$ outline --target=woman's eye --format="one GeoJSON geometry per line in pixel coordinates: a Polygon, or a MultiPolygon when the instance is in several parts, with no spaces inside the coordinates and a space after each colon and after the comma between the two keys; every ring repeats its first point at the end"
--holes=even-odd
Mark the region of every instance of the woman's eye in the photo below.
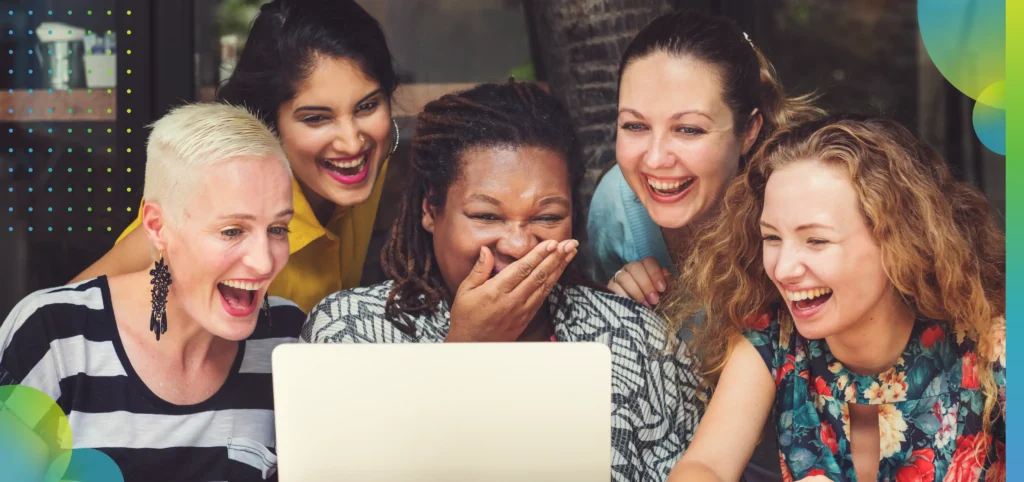
{"type": "Polygon", "coordinates": [[[370,111],[374,109],[378,106],[379,102],[373,101],[375,102],[367,102],[357,105],[357,112],[363,112],[370,111]]]}
{"type": "Polygon", "coordinates": [[[231,228],[220,231],[222,235],[229,238],[233,238],[238,236],[242,233],[241,229],[235,228],[231,228]]]}
{"type": "Polygon", "coordinates": [[[762,235],[762,240],[766,242],[771,242],[780,241],[779,237],[775,235],[762,235]]]}
{"type": "Polygon", "coordinates": [[[472,219],[486,221],[496,221],[501,219],[497,216],[492,214],[474,214],[468,216],[472,219]]]}
{"type": "Polygon", "coordinates": [[[678,129],[678,131],[686,135],[698,135],[702,134],[706,132],[705,130],[700,128],[689,126],[683,126],[678,129]]]}
{"type": "Polygon", "coordinates": [[[290,229],[286,227],[271,227],[268,231],[272,234],[276,236],[286,237],[290,233],[290,229]]]}
{"type": "Polygon", "coordinates": [[[826,240],[816,238],[808,239],[808,243],[815,245],[823,245],[828,243],[828,241],[826,240]]]}
{"type": "Polygon", "coordinates": [[[535,218],[535,221],[540,222],[549,223],[553,223],[561,221],[566,218],[562,216],[557,216],[551,215],[549,216],[542,216],[535,218]]]}
{"type": "Polygon", "coordinates": [[[312,115],[314,116],[309,116],[302,119],[302,122],[308,124],[316,124],[325,121],[327,117],[320,115],[312,115]]]}
{"type": "Polygon", "coordinates": [[[633,122],[622,123],[621,128],[625,130],[634,132],[638,132],[645,129],[647,127],[642,124],[637,123],[633,122]]]}

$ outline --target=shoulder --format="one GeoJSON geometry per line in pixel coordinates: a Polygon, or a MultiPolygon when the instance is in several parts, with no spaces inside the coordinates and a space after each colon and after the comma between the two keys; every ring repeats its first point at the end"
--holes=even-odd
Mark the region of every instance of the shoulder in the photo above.
{"type": "Polygon", "coordinates": [[[267,324],[267,328],[258,327],[251,338],[263,338],[260,333],[267,333],[269,338],[297,338],[306,319],[306,315],[297,304],[287,299],[276,296],[269,296],[269,319],[264,312],[260,314],[258,325],[267,324]]]}
{"type": "Polygon", "coordinates": [[[601,177],[592,197],[589,210],[589,224],[592,229],[597,226],[604,225],[611,221],[617,221],[622,224],[624,213],[621,192],[621,186],[625,181],[618,166],[615,165],[601,177]]]}
{"type": "Polygon", "coordinates": [[[613,330],[619,334],[642,340],[651,345],[661,347],[667,346],[667,325],[664,319],[656,313],[631,299],[613,293],[579,285],[563,286],[561,292],[565,298],[565,319],[560,321],[575,327],[579,330],[589,330],[596,333],[613,330]]]}
{"type": "Polygon", "coordinates": [[[28,385],[43,391],[56,401],[61,393],[59,384],[65,374],[82,372],[100,366],[98,362],[86,367],[83,363],[87,341],[100,342],[109,340],[109,324],[102,321],[109,314],[105,308],[109,300],[105,278],[101,277],[72,285],[41,290],[31,294],[18,303],[0,326],[0,385],[16,383],[28,385]]]}
{"type": "Polygon", "coordinates": [[[385,305],[393,284],[390,280],[379,284],[342,290],[326,297],[312,309],[301,331],[300,337],[304,342],[338,341],[347,336],[353,334],[354,330],[367,331],[390,323],[386,321],[385,305]]]}
{"type": "Polygon", "coordinates": [[[797,346],[793,342],[794,336],[799,336],[795,331],[791,321],[784,319],[786,307],[774,306],[769,309],[749,317],[743,321],[744,328],[743,337],[751,343],[761,357],[768,369],[775,373],[776,368],[784,364],[787,360],[786,356],[797,346]]]}
{"type": "Polygon", "coordinates": [[[56,336],[46,325],[63,320],[73,322],[85,316],[104,311],[108,299],[106,279],[101,277],[71,285],[45,289],[34,292],[23,299],[13,308],[0,327],[0,348],[5,348],[15,333],[24,328],[44,330],[56,336]]]}
{"type": "Polygon", "coordinates": [[[352,288],[336,292],[326,297],[313,308],[310,313],[310,318],[317,316],[324,316],[335,317],[353,313],[368,314],[379,314],[383,315],[386,302],[393,285],[393,281],[389,280],[385,282],[369,286],[352,288]]]}

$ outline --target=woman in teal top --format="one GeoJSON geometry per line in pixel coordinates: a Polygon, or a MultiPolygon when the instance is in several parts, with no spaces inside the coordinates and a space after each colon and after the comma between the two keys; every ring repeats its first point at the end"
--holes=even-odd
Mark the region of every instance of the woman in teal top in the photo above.
{"type": "Polygon", "coordinates": [[[786,99],[770,64],[735,24],[723,17],[694,12],[682,11],[660,16],[642,30],[625,50],[619,69],[619,93],[616,147],[617,166],[608,172],[598,185],[590,207],[588,231],[594,261],[590,275],[613,291],[650,306],[658,304],[669,274],[676,271],[673,261],[687,251],[686,245],[696,227],[713,212],[727,185],[739,172],[742,157],[755,147],[761,137],[794,119],[810,117],[821,112],[807,104],[807,98],[786,99]]]}

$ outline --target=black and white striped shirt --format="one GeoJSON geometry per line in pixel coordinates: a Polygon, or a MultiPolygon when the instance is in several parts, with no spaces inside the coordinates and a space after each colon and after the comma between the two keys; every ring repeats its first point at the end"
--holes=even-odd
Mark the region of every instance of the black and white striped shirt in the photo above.
{"type": "Polygon", "coordinates": [[[74,285],[38,291],[20,302],[0,327],[0,385],[19,384],[36,388],[53,398],[70,420],[74,448],[93,448],[104,452],[117,463],[126,481],[173,480],[205,481],[220,480],[260,480],[276,478],[275,438],[271,373],[271,352],[278,344],[294,342],[306,317],[297,306],[283,299],[271,297],[271,324],[262,311],[253,334],[242,343],[225,384],[208,400],[194,405],[176,405],[159,398],[144,384],[128,360],[116,326],[106,277],[101,277],[74,285]]]}

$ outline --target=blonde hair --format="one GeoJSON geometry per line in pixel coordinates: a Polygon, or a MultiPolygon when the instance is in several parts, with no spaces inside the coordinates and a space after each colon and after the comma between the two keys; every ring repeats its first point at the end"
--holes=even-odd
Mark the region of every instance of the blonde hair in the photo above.
{"type": "MultiPolygon", "coordinates": [[[[943,158],[896,122],[876,119],[833,118],[781,128],[762,145],[746,171],[729,186],[717,219],[699,239],[683,268],[677,293],[664,309],[674,332],[687,324],[696,334],[688,349],[697,360],[706,388],[713,388],[729,356],[730,342],[748,329],[744,321],[782,304],[782,299],[763,268],[759,224],[767,181],[774,171],[787,164],[812,158],[847,171],[859,198],[862,214],[882,251],[882,262],[894,288],[911,309],[927,318],[949,322],[954,330],[975,342],[981,383],[985,398],[984,429],[987,433],[998,394],[992,371],[994,332],[998,332],[1005,316],[1005,235],[997,228],[985,198],[973,188],[954,179],[943,158]],[[691,316],[703,309],[707,316],[699,328],[692,325],[691,316]]],[[[792,327],[788,316],[781,316],[779,322],[792,327]]]]}
{"type": "Polygon", "coordinates": [[[245,157],[278,160],[291,173],[287,158],[277,137],[255,116],[244,108],[218,103],[189,104],[174,109],[151,125],[152,131],[147,142],[147,156],[143,199],[159,204],[173,226],[183,221],[185,206],[192,195],[197,181],[203,174],[203,168],[236,158],[245,157]]]}

